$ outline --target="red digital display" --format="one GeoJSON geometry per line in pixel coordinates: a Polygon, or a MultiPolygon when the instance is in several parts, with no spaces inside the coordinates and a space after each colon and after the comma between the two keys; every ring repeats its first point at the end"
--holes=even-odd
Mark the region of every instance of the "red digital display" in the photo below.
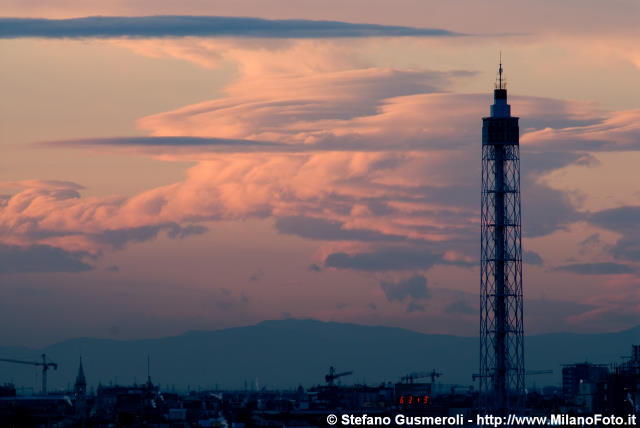
{"type": "Polygon", "coordinates": [[[404,405],[426,405],[430,404],[429,396],[425,395],[418,396],[414,395],[404,395],[399,397],[399,404],[404,405]]]}

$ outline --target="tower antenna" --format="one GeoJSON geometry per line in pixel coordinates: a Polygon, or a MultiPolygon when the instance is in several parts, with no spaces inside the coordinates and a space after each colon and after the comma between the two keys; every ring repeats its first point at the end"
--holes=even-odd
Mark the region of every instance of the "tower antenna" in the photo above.
{"type": "Polygon", "coordinates": [[[502,79],[503,68],[502,67],[501,52],[500,50],[499,57],[499,89],[504,89],[502,79]]]}

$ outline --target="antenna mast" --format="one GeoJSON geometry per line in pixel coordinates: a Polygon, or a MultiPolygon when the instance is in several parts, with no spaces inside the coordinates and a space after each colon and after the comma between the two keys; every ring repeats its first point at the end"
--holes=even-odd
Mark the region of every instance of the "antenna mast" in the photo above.
{"type": "Polygon", "coordinates": [[[500,50],[499,69],[499,89],[504,89],[502,81],[502,75],[503,71],[501,57],[501,52],[500,50]]]}

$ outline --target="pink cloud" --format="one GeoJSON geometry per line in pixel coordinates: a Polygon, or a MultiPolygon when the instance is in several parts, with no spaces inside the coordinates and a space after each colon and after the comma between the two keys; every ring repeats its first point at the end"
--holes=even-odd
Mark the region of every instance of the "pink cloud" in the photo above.
{"type": "Polygon", "coordinates": [[[610,151],[617,150],[637,150],[640,146],[640,109],[613,112],[603,119],[594,124],[561,128],[545,128],[522,136],[523,143],[542,148],[552,148],[570,150],[606,150],[610,151]]]}
{"type": "Polygon", "coordinates": [[[435,126],[441,118],[437,108],[445,109],[455,102],[455,98],[423,97],[408,94],[433,91],[451,77],[444,73],[375,69],[362,69],[308,76],[281,76],[254,81],[250,79],[235,84],[230,88],[228,97],[181,108],[171,112],[146,117],[138,120],[138,126],[156,136],[180,135],[195,136],[210,136],[291,143],[314,144],[321,142],[330,142],[335,139],[348,140],[353,138],[378,140],[388,137],[387,132],[392,122],[397,123],[393,130],[406,129],[399,137],[404,139],[433,125],[432,136],[438,130],[435,126]],[[422,117],[420,122],[416,123],[416,115],[426,111],[430,112],[432,117],[422,117]]]}
{"type": "MultiPolygon", "coordinates": [[[[349,60],[324,52],[316,64],[309,59],[327,46],[309,41],[277,44],[264,53],[255,47],[231,44],[222,48],[217,40],[209,50],[233,51],[230,55],[241,60],[243,75],[226,89],[225,97],[142,118],[138,125],[155,136],[190,136],[269,141],[288,144],[290,152],[270,153],[262,151],[226,154],[209,145],[190,152],[188,147],[176,151],[173,145],[163,145],[155,155],[167,160],[197,160],[183,181],[149,190],[130,197],[81,198],[77,187],[23,182],[24,190],[4,199],[0,217],[3,243],[24,244],[44,243],[68,249],[98,251],[114,244],[96,237],[104,232],[226,219],[275,216],[306,216],[339,222],[345,230],[367,230],[419,240],[442,243],[464,237],[477,223],[477,206],[469,207],[470,183],[477,181],[480,117],[487,114],[490,95],[442,93],[452,80],[464,77],[466,73],[363,68],[349,69],[349,60]]],[[[595,121],[599,114],[593,104],[529,97],[514,97],[514,111],[533,123],[549,120],[595,121]]],[[[174,49],[175,41],[136,44],[141,49],[174,49]]],[[[447,254],[453,260],[466,260],[464,252],[450,247],[447,254]]]]}
{"type": "MultiPolygon", "coordinates": [[[[407,162],[397,162],[397,155],[386,153],[325,152],[312,154],[249,155],[221,155],[215,160],[202,161],[190,169],[184,181],[146,191],[131,197],[81,197],[74,183],[20,182],[22,190],[12,195],[5,196],[0,211],[0,226],[2,242],[25,245],[40,243],[58,246],[71,250],[97,250],[110,247],[94,237],[108,231],[190,222],[297,214],[326,217],[351,222],[346,227],[370,228],[375,227],[404,234],[412,228],[402,222],[385,225],[384,216],[373,216],[365,208],[353,209],[358,200],[406,198],[411,188],[384,187],[376,184],[376,180],[401,169],[407,162]]],[[[419,181],[428,181],[426,176],[419,181]]]]}
{"type": "Polygon", "coordinates": [[[588,326],[593,326],[593,328],[603,328],[611,330],[616,329],[621,324],[636,324],[640,318],[640,283],[637,278],[631,275],[620,275],[622,276],[609,278],[604,284],[604,290],[596,296],[589,296],[583,299],[583,303],[594,308],[581,314],[569,317],[568,322],[575,325],[588,326]]]}

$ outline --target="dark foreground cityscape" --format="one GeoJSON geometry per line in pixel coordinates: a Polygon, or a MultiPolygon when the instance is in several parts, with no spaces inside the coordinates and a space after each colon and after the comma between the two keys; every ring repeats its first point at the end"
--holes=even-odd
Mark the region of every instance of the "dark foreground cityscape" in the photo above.
{"type": "MultiPolygon", "coordinates": [[[[479,416],[485,416],[478,391],[471,386],[448,384],[439,378],[443,375],[437,371],[411,373],[394,382],[390,381],[379,385],[347,384],[352,371],[342,371],[330,366],[323,383],[308,389],[272,390],[256,386],[238,390],[219,389],[179,392],[154,384],[150,375],[144,384],[122,385],[100,385],[89,393],[83,365],[80,361],[75,383],[71,390],[35,395],[19,395],[12,383],[0,387],[0,427],[164,427],[315,427],[328,426],[328,415],[337,415],[337,425],[415,425],[420,420],[422,425],[475,426],[479,416]]],[[[544,423],[529,422],[526,426],[586,426],[581,418],[618,416],[623,425],[634,426],[640,411],[640,345],[631,345],[631,354],[624,363],[614,364],[576,363],[562,367],[562,387],[548,386],[527,391],[525,408],[519,415],[548,418],[544,423]]],[[[594,426],[620,425],[606,420],[587,425],[594,426]]],[[[485,426],[508,425],[486,418],[485,426]]],[[[533,371],[526,374],[532,377],[540,373],[533,371]]],[[[513,422],[512,426],[526,424],[513,422]]]]}

